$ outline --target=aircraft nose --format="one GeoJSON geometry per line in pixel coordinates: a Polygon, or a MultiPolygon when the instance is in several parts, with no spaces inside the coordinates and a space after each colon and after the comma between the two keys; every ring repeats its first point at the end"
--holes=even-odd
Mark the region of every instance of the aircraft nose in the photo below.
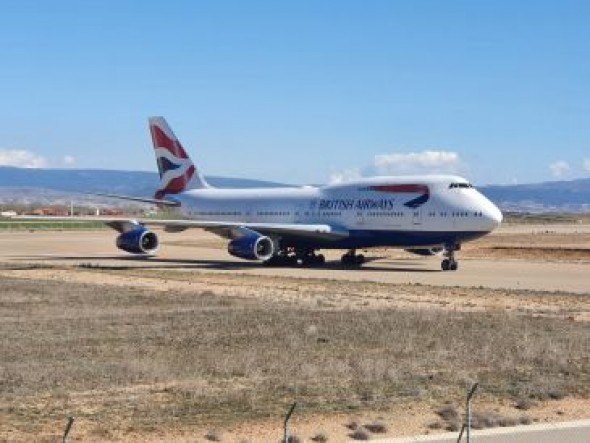
{"type": "Polygon", "coordinates": [[[503,215],[499,208],[491,202],[488,202],[483,213],[484,218],[489,229],[491,231],[499,227],[503,219],[503,215]]]}

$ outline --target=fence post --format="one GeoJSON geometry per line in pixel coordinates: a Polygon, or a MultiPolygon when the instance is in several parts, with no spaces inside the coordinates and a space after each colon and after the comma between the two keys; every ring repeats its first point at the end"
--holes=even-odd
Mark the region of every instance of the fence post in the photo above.
{"type": "Polygon", "coordinates": [[[467,443],[471,442],[470,438],[471,422],[471,400],[474,395],[476,390],[478,386],[478,383],[474,383],[472,387],[468,393],[466,403],[466,413],[467,417],[466,430],[466,435],[467,443]]]}
{"type": "Polygon", "coordinates": [[[464,432],[466,426],[465,423],[463,423],[456,443],[460,443],[462,436],[464,432]]]}
{"type": "Polygon", "coordinates": [[[70,416],[69,418],[68,416],[68,422],[65,429],[62,440],[62,443],[67,443],[68,441],[68,436],[70,432],[74,421],[74,417],[70,416]]]}
{"type": "Polygon", "coordinates": [[[288,437],[289,439],[288,430],[288,423],[292,414],[297,406],[297,402],[294,402],[290,408],[285,418],[284,423],[284,437],[283,441],[284,443],[288,443],[288,437]]]}

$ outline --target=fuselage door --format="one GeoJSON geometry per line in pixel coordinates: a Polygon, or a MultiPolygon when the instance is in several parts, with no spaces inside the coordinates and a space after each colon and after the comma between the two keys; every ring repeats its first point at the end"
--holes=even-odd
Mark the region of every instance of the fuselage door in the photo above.
{"type": "Polygon", "coordinates": [[[419,209],[415,209],[413,210],[412,219],[413,225],[421,225],[422,223],[422,211],[419,209]]]}

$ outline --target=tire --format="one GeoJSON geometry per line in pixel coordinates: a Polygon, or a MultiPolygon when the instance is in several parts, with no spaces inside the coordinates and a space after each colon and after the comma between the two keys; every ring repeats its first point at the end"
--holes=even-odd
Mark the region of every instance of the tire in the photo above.
{"type": "Polygon", "coordinates": [[[325,263],[325,256],[322,254],[318,254],[316,257],[316,263],[320,265],[326,264],[325,263]]]}
{"type": "Polygon", "coordinates": [[[441,262],[441,267],[442,271],[448,271],[450,268],[450,261],[447,259],[446,259],[441,262]]]}
{"type": "Polygon", "coordinates": [[[450,263],[450,268],[448,268],[452,271],[456,271],[458,268],[458,262],[454,261],[455,262],[450,263]]]}

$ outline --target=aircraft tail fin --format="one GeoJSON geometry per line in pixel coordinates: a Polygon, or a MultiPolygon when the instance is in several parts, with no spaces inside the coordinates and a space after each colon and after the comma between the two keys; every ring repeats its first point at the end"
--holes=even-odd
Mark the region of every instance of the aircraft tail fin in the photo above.
{"type": "Polygon", "coordinates": [[[195,166],[178,139],[174,134],[163,117],[151,117],[149,120],[149,126],[151,135],[160,177],[160,185],[155,194],[155,199],[162,199],[169,194],[177,194],[185,191],[190,183],[193,188],[203,188],[210,187],[195,166]]]}

